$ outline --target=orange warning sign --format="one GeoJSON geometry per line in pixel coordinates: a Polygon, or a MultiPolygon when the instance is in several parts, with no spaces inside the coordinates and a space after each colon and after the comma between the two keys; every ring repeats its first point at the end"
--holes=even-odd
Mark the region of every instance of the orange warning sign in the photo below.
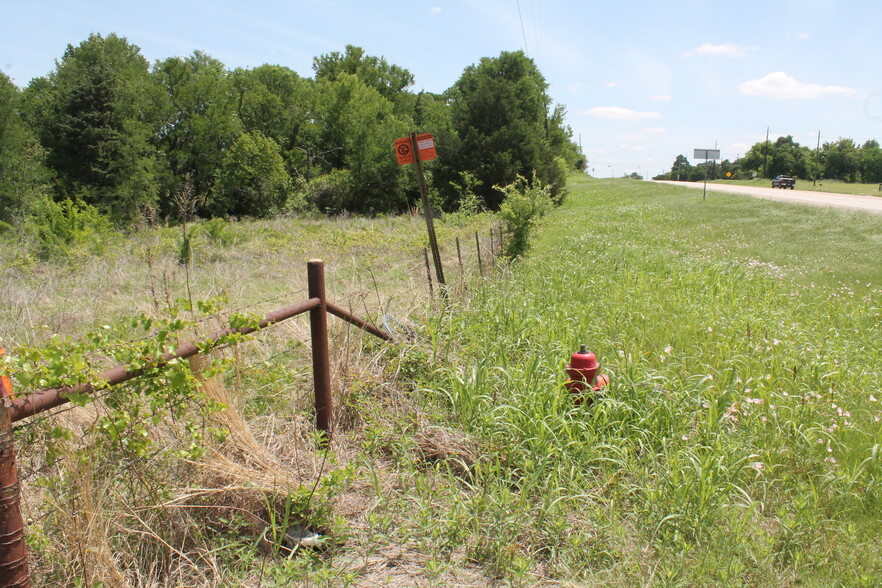
{"type": "MultiPolygon", "coordinates": [[[[420,162],[434,159],[437,157],[433,135],[429,133],[416,135],[414,138],[417,146],[419,158],[420,162]]],[[[410,137],[405,137],[395,140],[394,147],[398,164],[403,165],[409,164],[415,161],[413,150],[413,143],[410,137]]]]}
{"type": "MultiPolygon", "coordinates": [[[[10,378],[6,376],[0,376],[0,399],[5,398],[14,398],[12,390],[12,384],[10,378]]],[[[0,357],[4,354],[5,350],[3,347],[0,347],[0,357]]]]}
{"type": "Polygon", "coordinates": [[[425,161],[437,158],[434,140],[432,134],[428,133],[416,135],[416,139],[420,161],[425,161]]]}
{"type": "Polygon", "coordinates": [[[414,157],[411,145],[411,141],[409,137],[398,139],[394,142],[394,146],[398,164],[403,165],[409,164],[414,162],[414,157]]]}

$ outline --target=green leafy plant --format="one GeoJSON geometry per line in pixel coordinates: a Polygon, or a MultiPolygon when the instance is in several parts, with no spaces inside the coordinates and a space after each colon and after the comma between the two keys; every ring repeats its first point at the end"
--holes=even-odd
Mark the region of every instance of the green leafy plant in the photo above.
{"type": "Polygon", "coordinates": [[[38,256],[43,259],[58,257],[64,258],[85,254],[99,254],[104,251],[105,245],[116,237],[110,220],[96,208],[87,204],[68,199],[58,203],[45,199],[29,219],[28,226],[38,239],[38,256]]]}
{"type": "Polygon", "coordinates": [[[504,199],[500,207],[499,216],[504,224],[506,241],[505,246],[505,254],[510,258],[516,258],[527,252],[530,246],[530,239],[540,220],[551,208],[551,186],[542,184],[534,172],[532,182],[519,175],[513,183],[506,186],[494,186],[494,188],[504,194],[504,199]]]}

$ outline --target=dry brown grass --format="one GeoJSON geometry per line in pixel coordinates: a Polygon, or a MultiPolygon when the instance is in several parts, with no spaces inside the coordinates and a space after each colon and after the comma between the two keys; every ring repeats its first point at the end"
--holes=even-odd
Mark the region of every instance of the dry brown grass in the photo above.
{"type": "MultiPolygon", "coordinates": [[[[350,536],[334,564],[344,571],[359,571],[358,585],[427,585],[424,556],[415,545],[375,542],[364,516],[377,504],[377,492],[393,495],[398,484],[396,461],[375,456],[369,473],[364,463],[364,425],[379,420],[391,430],[406,420],[416,436],[411,446],[412,460],[427,464],[445,462],[466,472],[475,459],[472,443],[454,431],[429,425],[398,379],[398,362],[383,345],[350,325],[330,319],[336,431],[328,452],[317,450],[311,413],[311,379],[308,366],[308,322],[293,319],[224,354],[235,359],[235,371],[202,380],[206,396],[228,407],[212,415],[211,424],[229,431],[225,442],[212,444],[200,460],[170,459],[179,441],[172,422],[162,422],[152,431],[160,456],[140,462],[113,463],[89,458],[92,431],[105,408],[101,401],[48,418],[41,426],[65,429],[72,437],[57,448],[62,458],[47,468],[44,446],[23,447],[22,462],[32,474],[23,482],[25,513],[45,544],[31,555],[34,579],[53,583],[136,587],[261,585],[261,570],[273,562],[264,552],[250,576],[231,576],[217,544],[218,533],[238,533],[245,547],[266,534],[271,508],[279,508],[288,494],[300,487],[316,492],[315,500],[331,506],[334,515],[344,518],[350,536]],[[319,481],[333,469],[349,466],[356,472],[343,487],[323,496],[319,481]],[[254,412],[261,402],[270,402],[274,410],[254,412]],[[47,475],[55,480],[47,486],[33,483],[47,475]]],[[[247,230],[268,235],[270,239],[247,239],[228,249],[197,243],[193,265],[186,269],[174,263],[174,233],[138,234],[133,242],[100,259],[74,260],[69,267],[0,255],[0,277],[13,286],[0,292],[0,335],[6,334],[8,348],[22,342],[36,342],[53,333],[76,337],[92,327],[138,312],[161,315],[180,295],[199,299],[225,292],[231,310],[261,313],[305,298],[305,262],[311,257],[325,257],[328,298],[357,315],[376,321],[390,313],[390,325],[404,324],[432,309],[420,244],[424,229],[421,219],[355,219],[292,230],[290,220],[266,221],[247,230]]],[[[465,293],[451,234],[441,230],[446,270],[454,295],[465,293]]],[[[451,568],[440,584],[487,585],[477,570],[451,568]]],[[[473,228],[461,231],[465,268],[476,274],[473,228]]],[[[213,320],[199,323],[205,333],[223,324],[213,320]]],[[[401,513],[397,524],[407,525],[408,513],[401,513]]],[[[202,367],[197,359],[191,363],[197,374],[202,367]]]]}

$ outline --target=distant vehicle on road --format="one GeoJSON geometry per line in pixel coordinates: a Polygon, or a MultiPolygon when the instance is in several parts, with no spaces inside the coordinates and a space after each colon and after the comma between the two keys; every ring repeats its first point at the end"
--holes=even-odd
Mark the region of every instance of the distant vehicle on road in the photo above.
{"type": "Polygon", "coordinates": [[[781,188],[783,189],[790,188],[791,190],[795,188],[796,180],[790,176],[784,175],[777,175],[772,181],[772,188],[781,188]]]}

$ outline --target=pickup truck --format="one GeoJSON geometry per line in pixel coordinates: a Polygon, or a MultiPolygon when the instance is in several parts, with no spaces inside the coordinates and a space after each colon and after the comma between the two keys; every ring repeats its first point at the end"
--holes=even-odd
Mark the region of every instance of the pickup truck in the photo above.
{"type": "Polygon", "coordinates": [[[784,189],[788,188],[793,189],[795,188],[796,180],[790,176],[784,175],[777,175],[772,181],[772,188],[780,188],[784,189]]]}

